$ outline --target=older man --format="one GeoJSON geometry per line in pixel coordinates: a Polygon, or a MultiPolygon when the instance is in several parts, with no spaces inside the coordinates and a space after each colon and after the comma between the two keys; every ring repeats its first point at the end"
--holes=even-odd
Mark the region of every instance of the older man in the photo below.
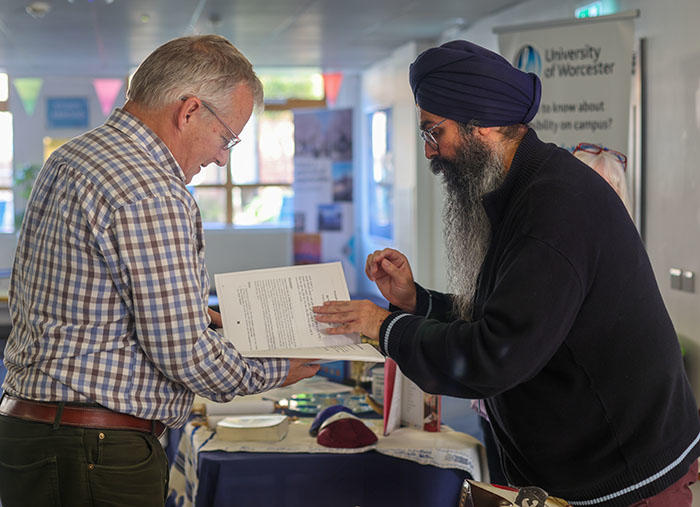
{"type": "Polygon", "coordinates": [[[204,261],[204,244],[200,212],[186,185],[201,168],[213,162],[224,165],[255,105],[262,102],[262,86],[246,58],[225,39],[214,35],[178,38],[156,49],[138,68],[131,82],[124,108],[115,110],[104,125],[65,144],[48,159],[34,186],[20,234],[10,288],[10,304],[13,328],[4,356],[8,371],[3,387],[6,394],[0,405],[0,494],[2,505],[162,505],[167,491],[168,463],[157,437],[163,426],[179,427],[187,420],[195,393],[218,402],[292,383],[315,373],[318,368],[297,360],[244,358],[224,339],[208,327],[212,318],[220,324],[220,315],[206,310],[210,285],[204,261]]]}
{"type": "Polygon", "coordinates": [[[499,55],[465,41],[455,41],[424,51],[410,67],[410,81],[419,110],[421,133],[432,170],[443,177],[447,193],[444,215],[449,277],[456,293],[448,295],[425,289],[415,283],[406,257],[391,248],[369,255],[365,271],[392,304],[391,313],[366,301],[334,302],[315,308],[318,320],[338,324],[332,332],[358,331],[379,339],[382,352],[396,360],[402,371],[427,392],[485,400],[505,473],[513,486],[537,485],[575,505],[624,506],[643,501],[643,505],[690,506],[692,496],[687,486],[697,478],[700,431],[697,408],[682,365],[678,343],[643,245],[622,202],[604,180],[566,151],[542,142],[526,124],[534,117],[541,97],[538,77],[518,71],[499,55]]]}

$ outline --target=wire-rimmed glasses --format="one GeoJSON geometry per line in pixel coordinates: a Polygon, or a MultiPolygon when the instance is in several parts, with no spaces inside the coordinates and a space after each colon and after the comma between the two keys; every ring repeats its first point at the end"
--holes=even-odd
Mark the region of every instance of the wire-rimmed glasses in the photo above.
{"type": "MultiPolygon", "coordinates": [[[[227,139],[226,137],[222,136],[225,141],[225,143],[222,149],[226,151],[232,149],[236,145],[241,142],[240,137],[221,119],[212,106],[203,100],[199,99],[203,106],[224,126],[226,130],[230,133],[231,137],[227,139]]],[[[181,100],[185,101],[189,97],[182,97],[181,100]]]]}
{"type": "Polygon", "coordinates": [[[578,151],[581,151],[595,155],[597,155],[604,151],[609,153],[615,157],[620,163],[625,171],[627,166],[627,157],[622,153],[599,145],[588,143],[582,142],[577,145],[573,151],[574,154],[578,151]]]}
{"type": "Polygon", "coordinates": [[[438,143],[433,135],[433,130],[447,120],[444,119],[432,125],[429,129],[419,129],[420,136],[423,140],[425,142],[434,150],[438,150],[439,146],[438,143]]]}

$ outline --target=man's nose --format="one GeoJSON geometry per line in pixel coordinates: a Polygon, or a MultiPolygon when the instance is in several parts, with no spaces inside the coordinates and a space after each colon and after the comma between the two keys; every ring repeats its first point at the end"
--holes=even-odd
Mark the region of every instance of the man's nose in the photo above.
{"type": "Polygon", "coordinates": [[[229,150],[227,149],[221,149],[217,155],[215,159],[216,166],[217,165],[221,167],[225,166],[229,155],[229,150]]]}
{"type": "Polygon", "coordinates": [[[424,146],[425,156],[429,160],[434,158],[439,155],[439,146],[437,149],[432,147],[430,143],[426,142],[424,142],[424,146]]]}

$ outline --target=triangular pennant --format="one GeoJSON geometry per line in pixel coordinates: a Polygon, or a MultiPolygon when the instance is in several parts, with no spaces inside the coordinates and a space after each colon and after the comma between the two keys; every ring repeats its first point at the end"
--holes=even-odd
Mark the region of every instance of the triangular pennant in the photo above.
{"type": "Polygon", "coordinates": [[[119,78],[99,78],[92,81],[100,104],[103,115],[108,115],[111,111],[115,101],[122,87],[124,80],[119,78]]]}
{"type": "Polygon", "coordinates": [[[335,73],[323,73],[324,87],[326,98],[330,105],[335,105],[340,88],[342,83],[343,75],[340,71],[335,73]]]}
{"type": "Polygon", "coordinates": [[[43,82],[43,78],[16,78],[13,82],[24,108],[26,114],[30,116],[33,115],[43,82]]]}

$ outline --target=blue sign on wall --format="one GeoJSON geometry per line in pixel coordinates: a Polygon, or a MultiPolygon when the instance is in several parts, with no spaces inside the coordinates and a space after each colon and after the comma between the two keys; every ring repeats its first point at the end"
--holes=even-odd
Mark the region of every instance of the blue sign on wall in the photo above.
{"type": "Polygon", "coordinates": [[[86,97],[78,97],[56,98],[47,98],[47,123],[48,128],[87,128],[89,123],[88,108],[88,101],[86,97]]]}

